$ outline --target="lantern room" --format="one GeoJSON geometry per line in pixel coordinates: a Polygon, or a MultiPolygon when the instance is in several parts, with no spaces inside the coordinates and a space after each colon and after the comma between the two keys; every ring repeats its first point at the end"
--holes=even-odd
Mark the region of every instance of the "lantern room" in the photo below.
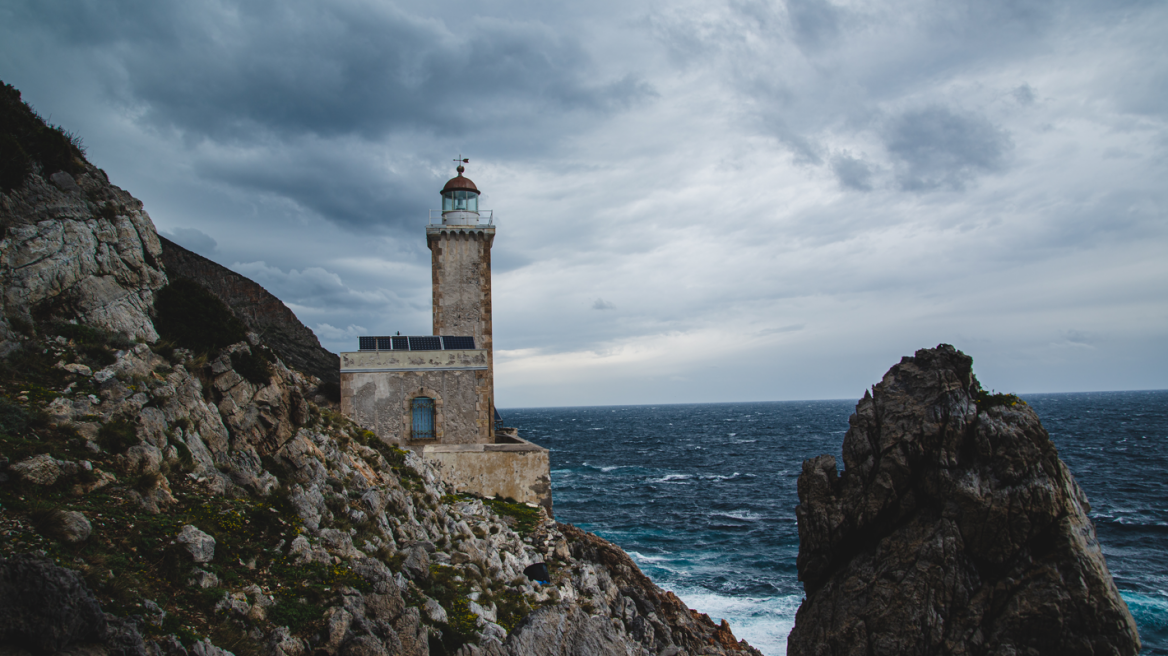
{"type": "Polygon", "coordinates": [[[473,181],[463,176],[465,169],[460,163],[456,169],[458,175],[447,181],[441,192],[442,200],[442,220],[444,224],[462,225],[478,223],[479,217],[478,201],[480,193],[473,181]]]}

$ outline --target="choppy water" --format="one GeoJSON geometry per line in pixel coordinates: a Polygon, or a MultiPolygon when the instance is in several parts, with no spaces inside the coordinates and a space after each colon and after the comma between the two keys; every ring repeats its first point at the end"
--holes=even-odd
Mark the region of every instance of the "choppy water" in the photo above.
{"type": "MultiPolygon", "coordinates": [[[[804,459],[825,453],[839,455],[854,401],[801,402],[520,409],[502,411],[507,424],[518,427],[525,438],[551,449],[553,494],[557,518],[601,535],[626,549],[656,584],[674,591],[692,608],[730,621],[736,633],[769,656],[785,654],[785,643],[803,593],[795,573],[798,538],[794,510],[797,503],[796,482],[804,459]]],[[[1112,574],[1138,622],[1146,654],[1168,654],[1168,453],[1168,391],[1026,395],[1086,494],[1112,574]]]]}

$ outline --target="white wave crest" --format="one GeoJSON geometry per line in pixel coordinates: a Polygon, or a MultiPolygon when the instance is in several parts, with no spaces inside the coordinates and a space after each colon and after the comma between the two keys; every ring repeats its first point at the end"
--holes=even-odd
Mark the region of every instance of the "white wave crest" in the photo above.
{"type": "Polygon", "coordinates": [[[659,478],[649,479],[647,483],[681,483],[693,478],[693,476],[688,474],[669,474],[659,478]]]}
{"type": "Polygon", "coordinates": [[[757,521],[763,518],[761,515],[745,510],[734,510],[736,511],[722,512],[717,512],[711,513],[711,516],[716,516],[729,518],[744,521],[757,521]]]}
{"type": "Polygon", "coordinates": [[[781,656],[786,654],[787,637],[794,624],[795,614],[802,599],[799,595],[768,597],[733,597],[718,594],[702,588],[692,589],[678,589],[674,591],[691,609],[707,614],[717,623],[724,619],[728,621],[736,638],[745,640],[767,656],[781,656]]]}

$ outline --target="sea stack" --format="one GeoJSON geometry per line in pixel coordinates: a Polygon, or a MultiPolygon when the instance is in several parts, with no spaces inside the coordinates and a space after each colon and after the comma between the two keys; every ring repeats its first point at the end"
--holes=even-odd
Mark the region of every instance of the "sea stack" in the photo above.
{"type": "Polygon", "coordinates": [[[972,359],[948,344],[904,358],[858,403],[843,444],[844,470],[838,475],[835,456],[824,455],[804,462],[798,483],[799,573],[806,594],[787,644],[790,655],[1017,654],[1137,654],[1141,648],[1136,626],[1109,573],[1088,512],[1091,507],[1032,409],[1015,396],[985,394],[972,372],[972,359]]]}

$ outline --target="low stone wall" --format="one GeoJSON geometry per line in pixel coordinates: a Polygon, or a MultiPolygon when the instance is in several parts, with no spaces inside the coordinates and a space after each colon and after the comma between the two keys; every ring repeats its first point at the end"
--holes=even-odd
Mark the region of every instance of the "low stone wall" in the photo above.
{"type": "Polygon", "coordinates": [[[425,445],[420,453],[425,460],[438,464],[444,481],[460,491],[486,497],[500,496],[521,502],[542,505],[550,516],[554,516],[551,492],[549,454],[548,450],[514,436],[508,436],[508,443],[486,444],[425,445]]]}

